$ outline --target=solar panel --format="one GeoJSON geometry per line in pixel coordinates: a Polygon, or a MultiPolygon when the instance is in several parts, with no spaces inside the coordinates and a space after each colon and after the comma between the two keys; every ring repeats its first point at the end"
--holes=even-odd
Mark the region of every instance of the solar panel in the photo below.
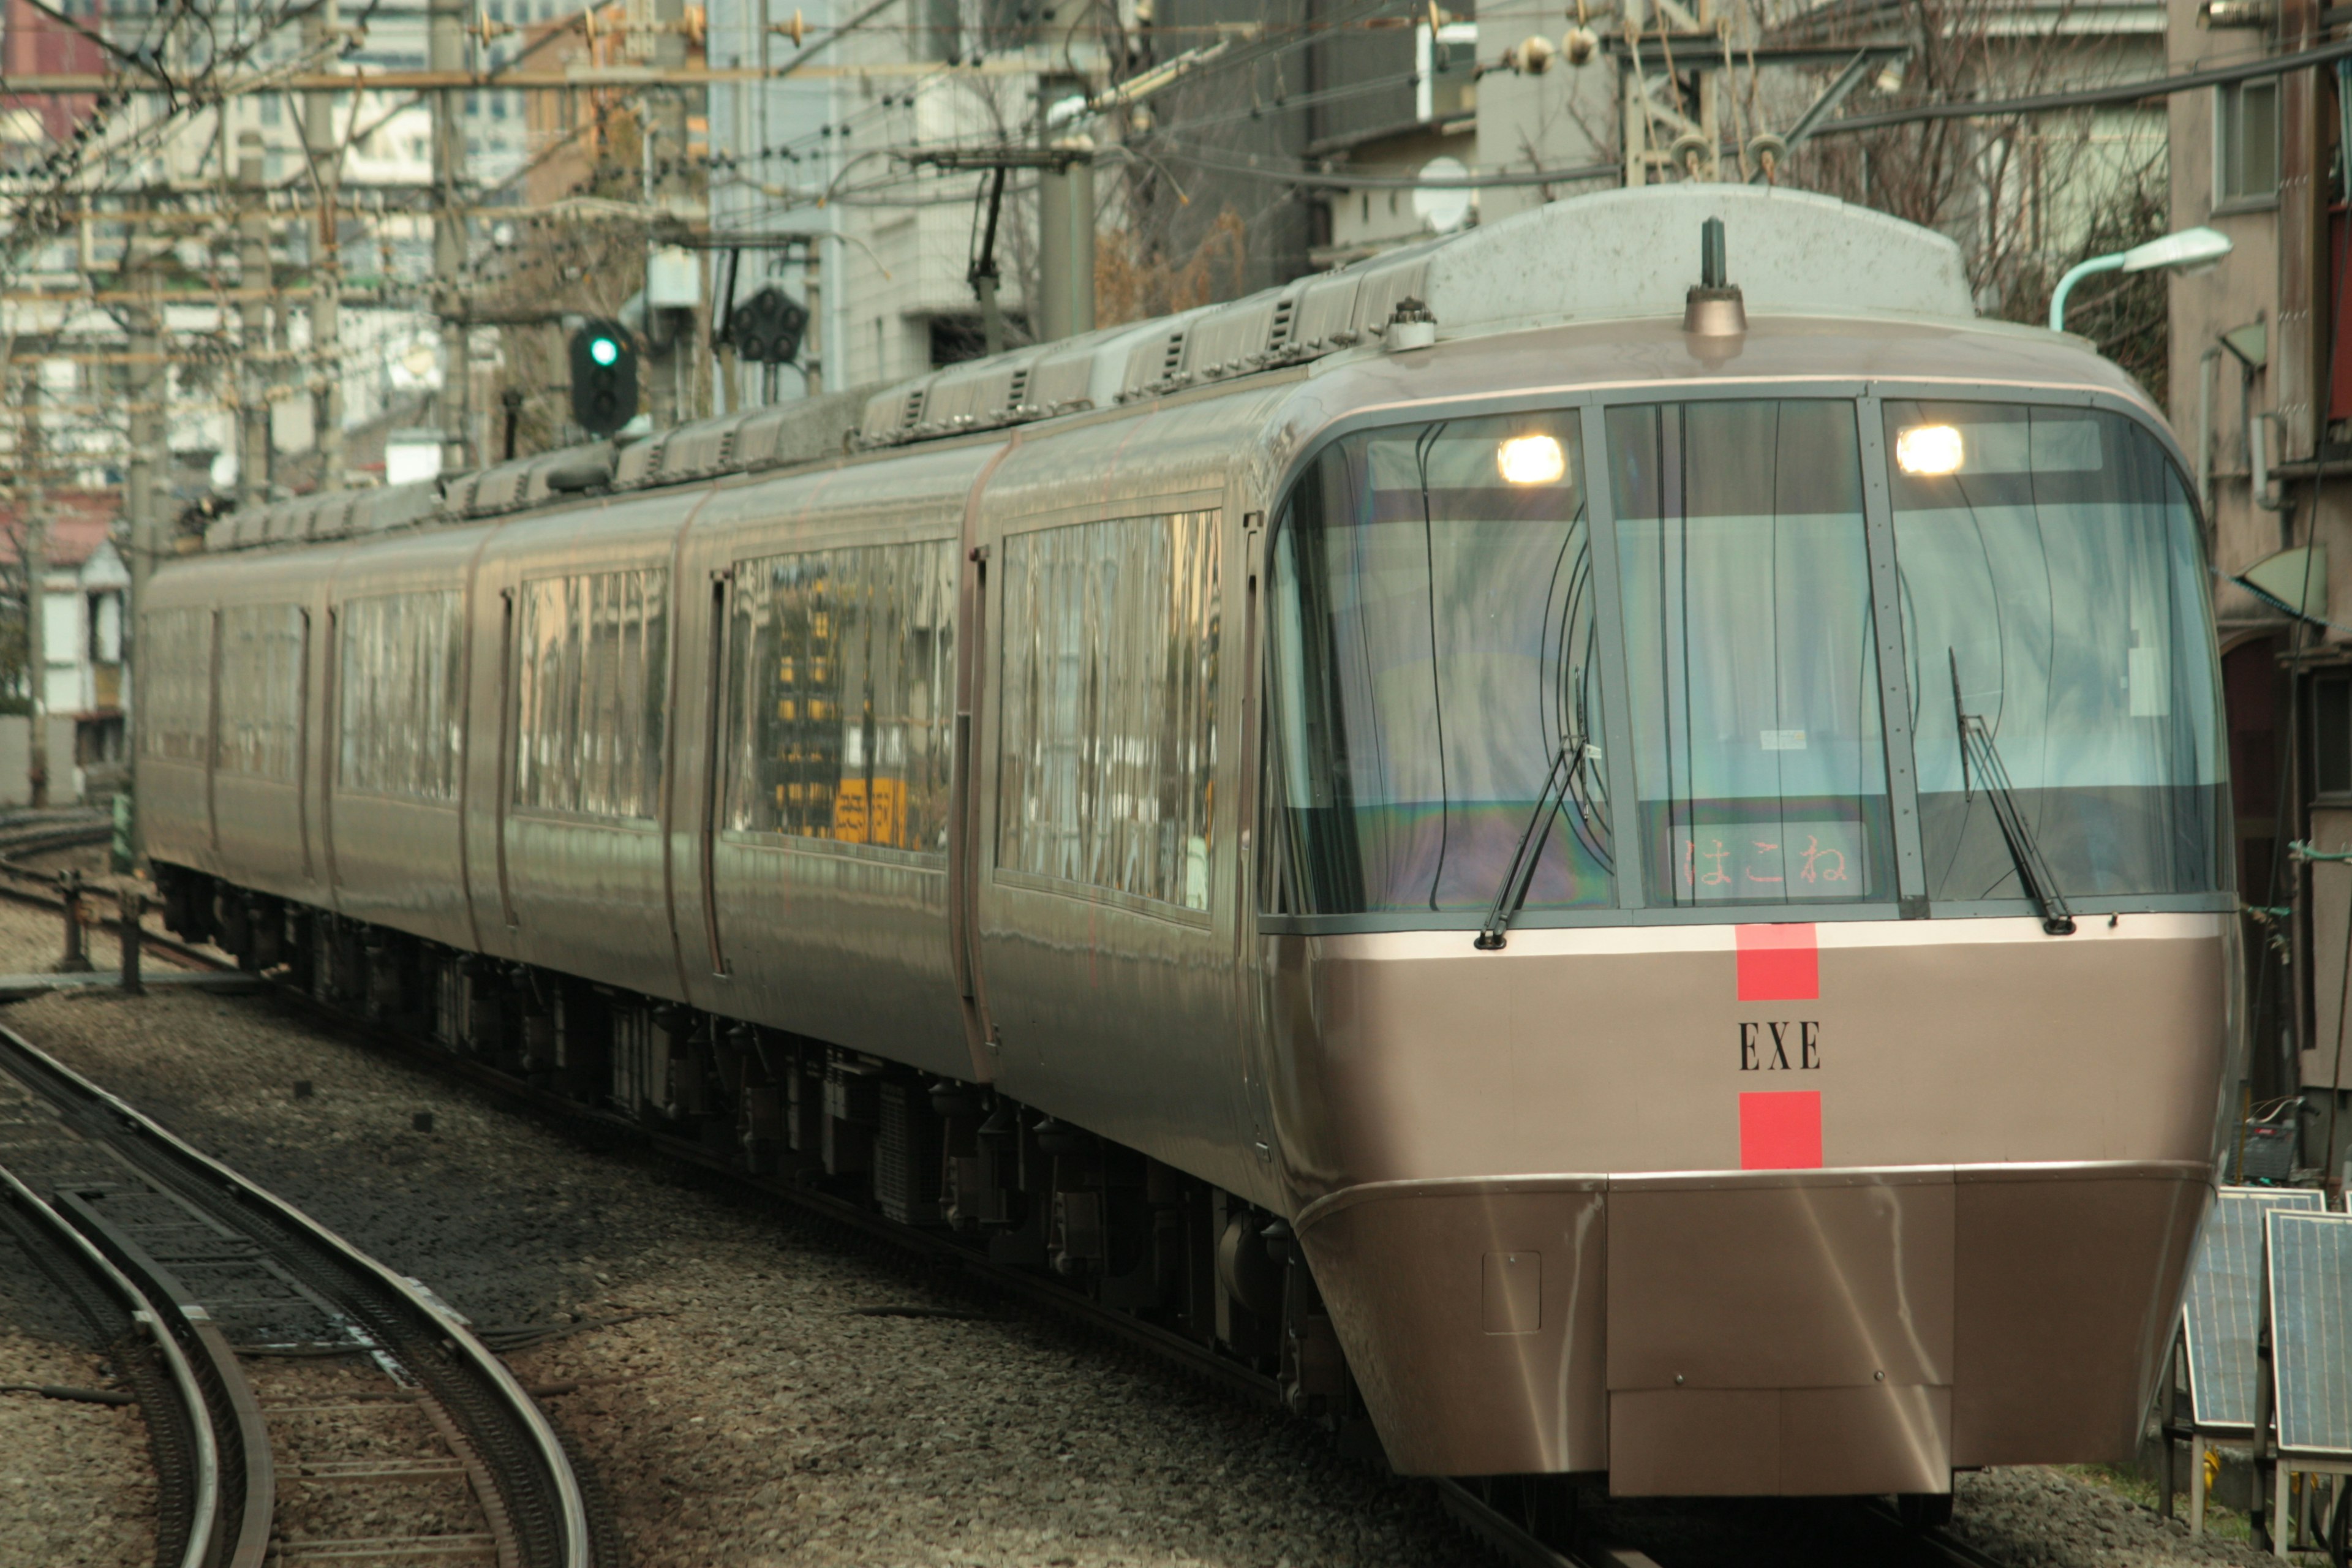
{"type": "Polygon", "coordinates": [[[2267,1215],[2270,1304],[2279,1444],[2283,1454],[2352,1456],[2352,1215],[2276,1212],[2267,1215]]]}
{"type": "Polygon", "coordinates": [[[2252,1431],[2256,1404],[2256,1344],[2262,1269],[2263,1217],[2269,1211],[2325,1209],[2325,1194],[2307,1189],[2223,1187],[2207,1218],[2193,1263],[2184,1312],[2192,1424],[2207,1432],[2252,1431]]]}

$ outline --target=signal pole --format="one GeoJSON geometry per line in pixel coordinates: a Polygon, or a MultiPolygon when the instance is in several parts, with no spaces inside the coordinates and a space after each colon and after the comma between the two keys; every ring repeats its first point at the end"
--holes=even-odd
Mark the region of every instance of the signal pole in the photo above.
{"type": "MultiPolygon", "coordinates": [[[[470,467],[470,387],[469,348],[462,293],[467,248],[460,202],[465,163],[462,89],[445,88],[433,94],[433,160],[436,203],[434,246],[436,309],[440,316],[443,350],[442,424],[444,473],[450,473],[470,467]]],[[[429,0],[428,60],[434,71],[461,71],[465,65],[464,0],[429,0]]]]}
{"type": "MultiPolygon", "coordinates": [[[[305,150],[312,170],[318,208],[317,227],[310,248],[313,437],[320,468],[320,489],[329,490],[343,488],[344,466],[339,332],[340,248],[338,195],[341,158],[335,121],[336,97],[318,93],[303,100],[305,150]]],[[[321,0],[304,21],[306,42],[315,50],[341,30],[337,0],[321,0]]]]}

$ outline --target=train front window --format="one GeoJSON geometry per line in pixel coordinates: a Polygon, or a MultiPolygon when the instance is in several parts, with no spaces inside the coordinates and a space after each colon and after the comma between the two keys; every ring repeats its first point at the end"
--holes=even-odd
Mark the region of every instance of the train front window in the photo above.
{"type": "Polygon", "coordinates": [[[2200,558],[2193,514],[2177,473],[2152,435],[2120,416],[2084,408],[1890,401],[1885,413],[1919,783],[1923,847],[1929,898],[1954,902],[2018,899],[2023,892],[1981,780],[1963,776],[1957,711],[1984,719],[2028,826],[2066,897],[2197,894],[2224,888],[2225,793],[2217,748],[2218,708],[2200,558]]]}
{"type": "Polygon", "coordinates": [[[1643,879],[1652,903],[1686,907],[1892,901],[1894,860],[1855,409],[1849,401],[1755,400],[1624,406],[1607,413],[1611,491],[1615,505],[1643,879]]]}
{"type": "Polygon", "coordinates": [[[1521,837],[1562,753],[1580,758],[1565,797],[1547,811],[1527,910],[1605,906],[1613,901],[1611,837],[1600,752],[1592,572],[1577,416],[1568,413],[1430,422],[1340,438],[1319,454],[1295,491],[1274,540],[1270,640],[1270,753],[1276,838],[1270,907],[1297,914],[1435,913],[1473,926],[1496,898],[1521,837]]]}

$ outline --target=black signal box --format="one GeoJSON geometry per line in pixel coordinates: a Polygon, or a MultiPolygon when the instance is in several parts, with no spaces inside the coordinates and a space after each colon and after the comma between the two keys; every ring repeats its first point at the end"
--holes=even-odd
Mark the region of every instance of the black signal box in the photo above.
{"type": "Polygon", "coordinates": [[[609,437],[629,423],[638,412],[637,352],[629,333],[612,321],[591,321],[575,331],[570,341],[571,397],[573,420],[584,430],[598,437],[609,437]]]}
{"type": "Polygon", "coordinates": [[[735,306],[726,324],[727,337],[736,345],[744,361],[751,363],[775,364],[793,363],[799,351],[809,318],[804,305],[771,283],[735,306]]]}

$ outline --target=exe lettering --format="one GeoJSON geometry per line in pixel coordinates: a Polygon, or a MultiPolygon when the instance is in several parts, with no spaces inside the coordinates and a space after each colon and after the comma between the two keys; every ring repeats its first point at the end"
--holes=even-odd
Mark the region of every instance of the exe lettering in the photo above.
{"type": "Polygon", "coordinates": [[[1741,1022],[1738,1026],[1740,1071],[1816,1070],[1821,1067],[1820,1023],[1814,1020],[1741,1022]]]}

